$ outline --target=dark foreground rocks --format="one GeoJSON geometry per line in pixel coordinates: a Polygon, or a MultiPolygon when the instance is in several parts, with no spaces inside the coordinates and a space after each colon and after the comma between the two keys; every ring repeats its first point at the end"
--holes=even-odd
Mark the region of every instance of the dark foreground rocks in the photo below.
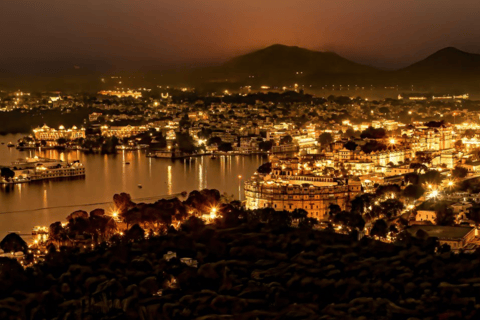
{"type": "Polygon", "coordinates": [[[393,319],[480,319],[480,254],[450,254],[434,255],[414,246],[402,247],[367,240],[356,242],[347,236],[309,230],[289,229],[274,232],[261,225],[249,226],[243,225],[232,229],[203,228],[194,232],[172,232],[164,236],[135,242],[120,242],[101,246],[92,251],[64,248],[59,252],[50,252],[45,263],[25,270],[14,261],[7,259],[0,261],[0,319],[203,319],[393,319]],[[186,260],[180,258],[192,258],[198,261],[198,267],[186,260]],[[176,252],[176,257],[163,258],[169,251],[176,252]]]}

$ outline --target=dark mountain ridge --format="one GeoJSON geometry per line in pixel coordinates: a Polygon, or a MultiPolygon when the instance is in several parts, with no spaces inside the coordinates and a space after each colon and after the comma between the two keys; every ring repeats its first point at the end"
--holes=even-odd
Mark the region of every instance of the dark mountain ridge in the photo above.
{"type": "MultiPolygon", "coordinates": [[[[420,61],[396,71],[385,71],[351,61],[332,52],[320,52],[298,47],[277,44],[235,57],[218,66],[160,71],[153,71],[145,74],[143,85],[151,84],[153,86],[160,84],[190,86],[215,90],[231,88],[236,89],[241,86],[291,86],[295,83],[318,88],[327,85],[392,86],[397,85],[401,87],[413,85],[429,90],[442,90],[446,89],[480,91],[480,55],[465,52],[452,47],[442,49],[420,61]]],[[[0,73],[0,85],[12,83],[16,86],[45,87],[63,89],[67,87],[72,90],[97,90],[101,85],[100,78],[114,72],[107,63],[86,63],[78,65],[61,61],[54,68],[52,62],[39,74],[24,74],[0,73]]],[[[124,82],[124,86],[136,87],[138,83],[133,82],[129,84],[124,82]]]]}

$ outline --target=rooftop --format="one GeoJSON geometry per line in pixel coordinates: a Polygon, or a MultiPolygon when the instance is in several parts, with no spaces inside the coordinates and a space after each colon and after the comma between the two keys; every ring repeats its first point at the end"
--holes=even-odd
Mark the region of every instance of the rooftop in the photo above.
{"type": "Polygon", "coordinates": [[[427,233],[430,237],[436,237],[440,239],[462,239],[470,232],[475,228],[471,227],[462,227],[448,226],[426,225],[416,225],[406,229],[410,234],[415,235],[417,231],[421,229],[427,233]]]}

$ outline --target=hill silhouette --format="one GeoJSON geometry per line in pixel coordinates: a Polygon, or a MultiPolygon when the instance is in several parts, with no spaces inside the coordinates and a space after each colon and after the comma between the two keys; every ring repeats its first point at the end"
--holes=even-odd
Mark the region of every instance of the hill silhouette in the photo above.
{"type": "Polygon", "coordinates": [[[317,87],[334,84],[368,86],[393,86],[408,87],[412,85],[426,90],[453,91],[478,91],[476,84],[480,78],[480,55],[464,52],[452,47],[444,48],[422,60],[400,70],[385,71],[351,61],[342,57],[335,53],[314,51],[298,47],[276,44],[266,48],[236,57],[218,66],[179,71],[166,75],[165,80],[174,81],[196,86],[204,86],[209,84],[212,89],[229,85],[235,88],[244,85],[250,85],[257,86],[261,85],[276,86],[291,85],[298,83],[307,86],[311,85],[317,87]]]}
{"type": "MultiPolygon", "coordinates": [[[[266,85],[271,87],[290,86],[297,83],[306,87],[312,86],[318,89],[326,85],[392,86],[407,87],[414,85],[419,89],[435,91],[479,92],[478,83],[480,79],[480,55],[465,52],[452,47],[442,49],[408,67],[393,71],[385,71],[351,61],[333,52],[320,52],[294,46],[277,44],[236,57],[216,66],[156,71],[151,70],[145,74],[137,74],[136,80],[126,80],[122,85],[129,87],[165,85],[188,86],[215,91],[226,89],[237,89],[241,86],[250,85],[256,87],[266,85]]],[[[113,67],[111,63],[99,61],[79,61],[72,62],[67,59],[64,61],[41,63],[32,62],[19,73],[8,69],[0,73],[0,87],[12,86],[18,88],[83,91],[95,91],[112,83],[101,85],[100,78],[111,73],[120,66],[113,67]],[[38,72],[29,74],[27,69],[34,69],[38,72]]],[[[126,69],[122,74],[129,78],[126,69]]]]}
{"type": "Polygon", "coordinates": [[[453,47],[448,47],[438,51],[424,59],[403,69],[399,70],[399,72],[407,73],[413,75],[421,75],[421,76],[430,74],[439,75],[469,75],[478,74],[480,70],[480,55],[465,52],[453,47]]]}
{"type": "Polygon", "coordinates": [[[343,79],[380,73],[382,72],[372,67],[359,64],[344,58],[335,53],[314,51],[294,46],[276,44],[266,48],[236,57],[219,66],[197,69],[188,74],[187,79],[196,83],[205,82],[217,83],[222,82],[259,85],[263,84],[271,86],[290,85],[297,82],[310,82],[315,84],[330,79],[343,79]]]}
{"type": "Polygon", "coordinates": [[[376,69],[353,62],[346,59],[333,52],[324,52],[314,51],[294,46],[288,46],[277,44],[260,50],[234,58],[223,64],[222,68],[231,71],[239,72],[262,76],[268,76],[272,74],[279,74],[287,76],[292,76],[325,73],[323,74],[347,74],[368,73],[377,71],[376,69]]]}
{"type": "Polygon", "coordinates": [[[391,80],[401,84],[405,84],[409,83],[426,87],[433,90],[478,91],[478,87],[477,83],[480,79],[480,55],[465,52],[453,47],[447,47],[436,52],[422,60],[395,72],[391,80]]]}

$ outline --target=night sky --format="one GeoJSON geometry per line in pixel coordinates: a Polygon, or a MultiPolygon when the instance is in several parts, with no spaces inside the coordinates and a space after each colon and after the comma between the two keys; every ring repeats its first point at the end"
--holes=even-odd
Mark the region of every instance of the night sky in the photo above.
{"type": "Polygon", "coordinates": [[[162,66],[195,65],[218,63],[236,55],[277,43],[299,46],[317,50],[330,50],[355,61],[385,68],[401,67],[418,60],[446,46],[453,46],[466,51],[480,53],[480,20],[478,16],[480,5],[479,0],[299,0],[295,1],[277,0],[136,0],[1,0],[0,5],[0,67],[24,66],[41,61],[100,61],[132,68],[158,65],[162,66]]]}

